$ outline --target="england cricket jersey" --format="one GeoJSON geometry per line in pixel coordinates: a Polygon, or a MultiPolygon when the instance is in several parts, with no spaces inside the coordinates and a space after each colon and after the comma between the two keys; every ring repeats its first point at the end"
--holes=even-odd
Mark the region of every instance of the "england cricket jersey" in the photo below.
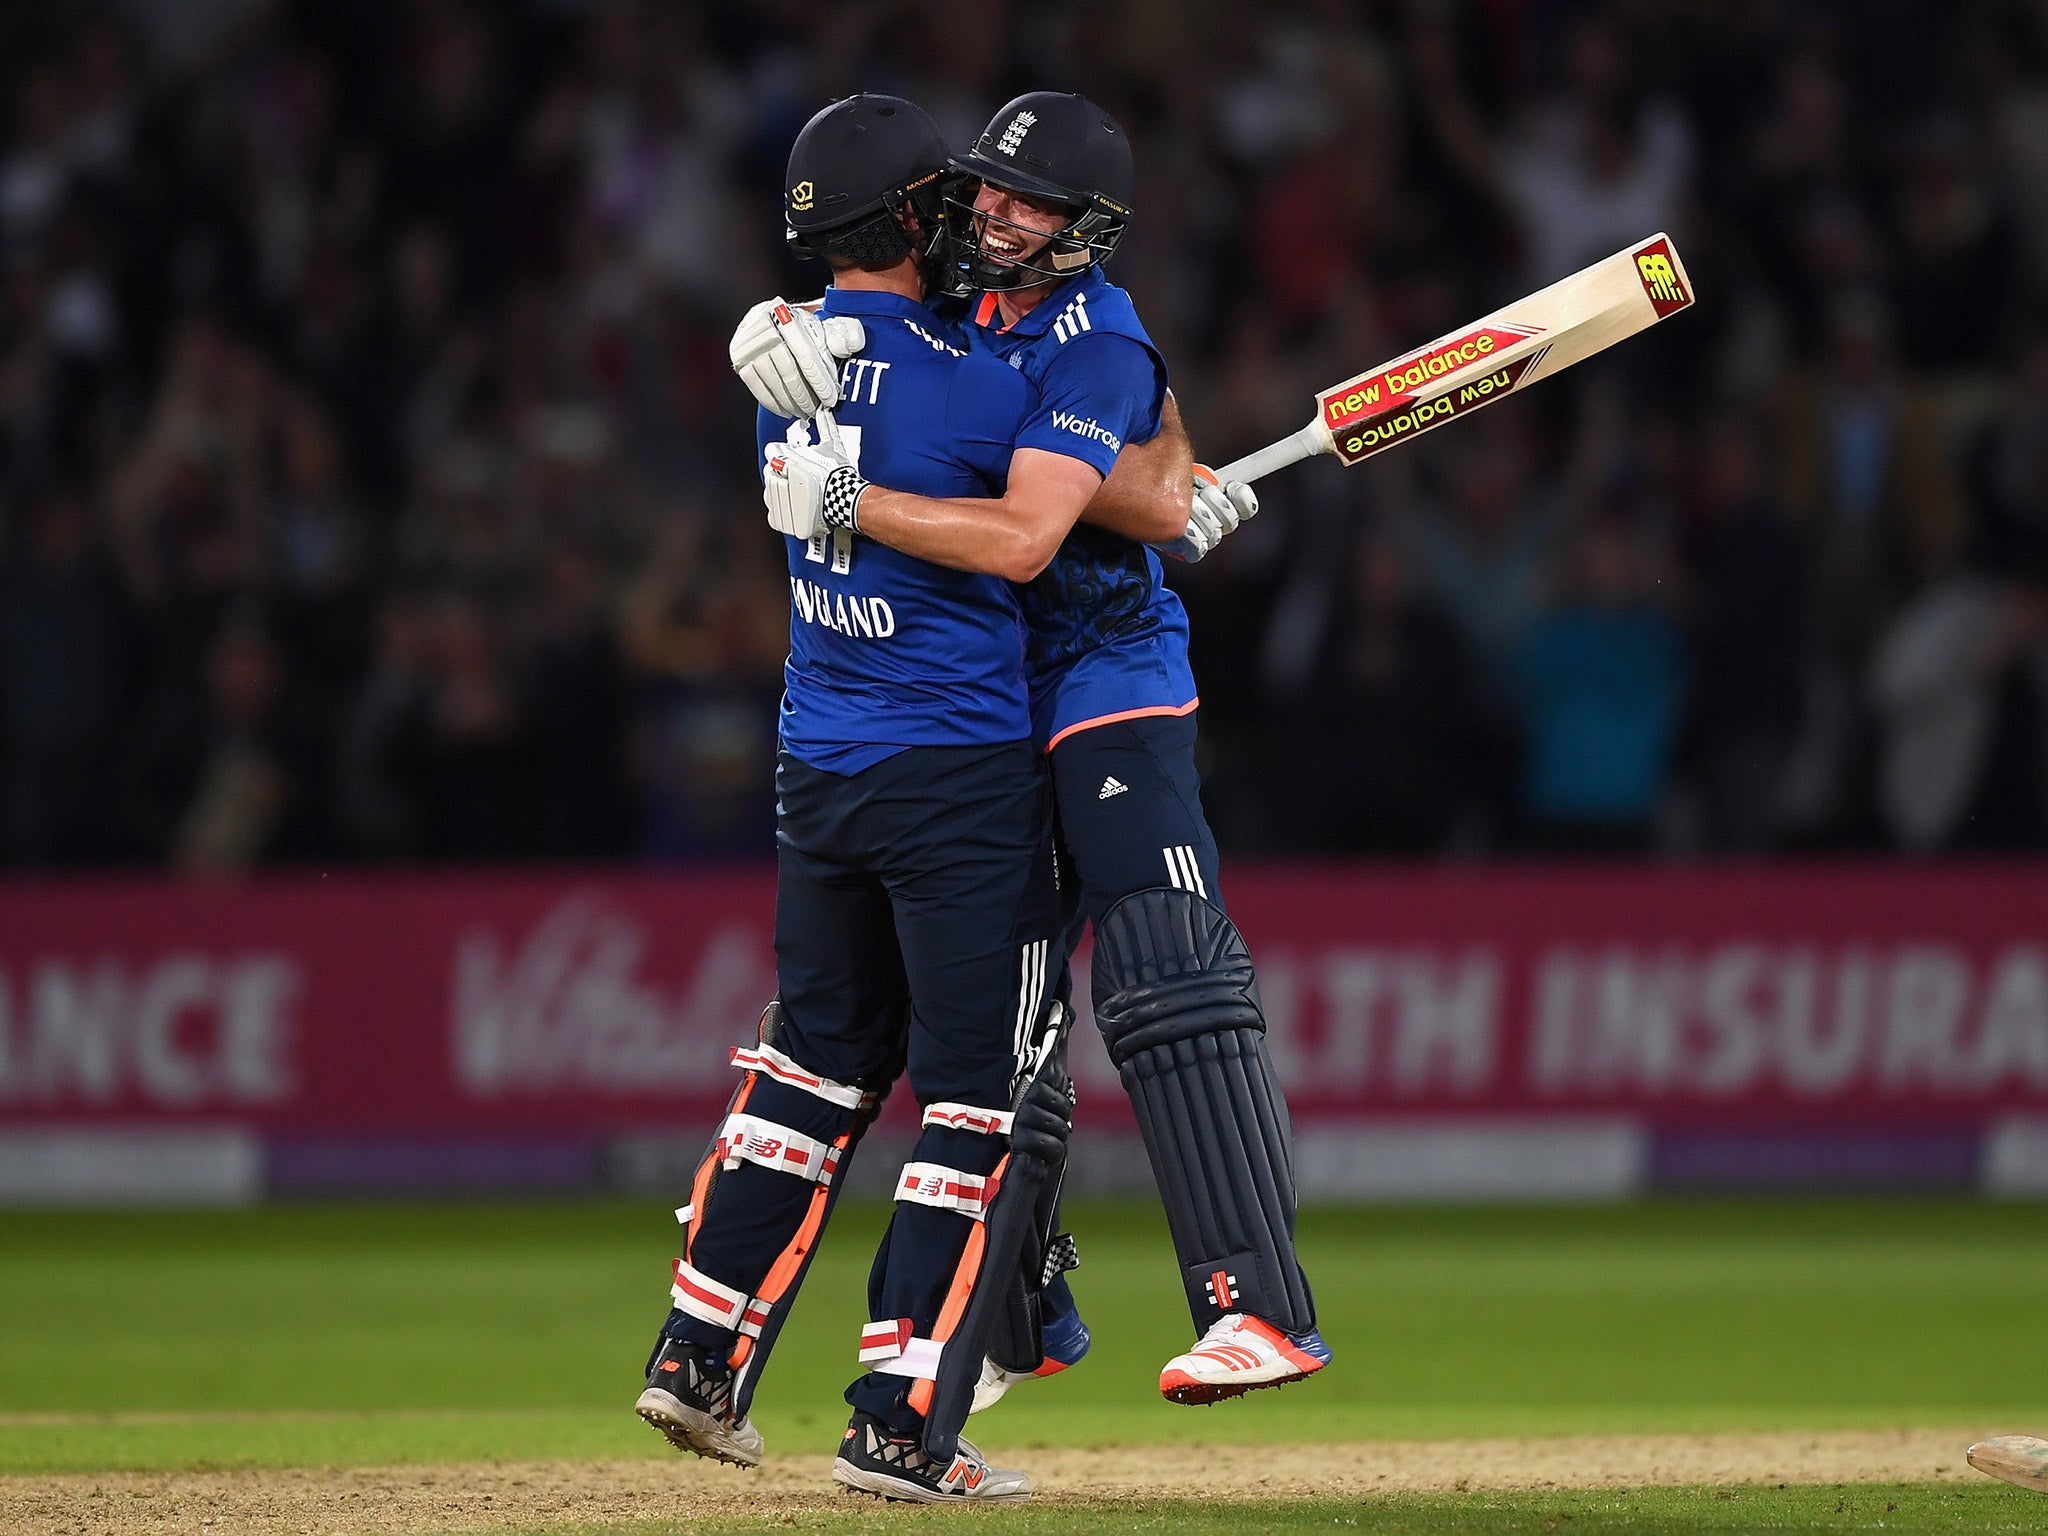
{"type": "MultiPolygon", "coordinates": [[[[855,774],[911,746],[995,745],[1032,738],[1019,589],[1000,578],[944,569],[856,535],[827,534],[809,542],[786,539],[792,598],[791,641],[780,720],[781,743],[793,756],[830,773],[855,774]]],[[[900,295],[833,288],[826,292],[822,314],[858,316],[867,334],[862,352],[842,365],[843,404],[834,414],[864,478],[893,489],[933,497],[999,497],[1019,433],[1038,403],[1029,379],[986,352],[977,352],[925,307],[900,295]]],[[[761,447],[783,439],[790,423],[763,410],[757,424],[761,447]]]]}
{"type": "MultiPolygon", "coordinates": [[[[1072,732],[1115,719],[1189,713],[1197,700],[1187,653],[1188,620],[1179,599],[1163,582],[1159,558],[1148,546],[1104,530],[1077,523],[1048,567],[1023,592],[1034,731],[1048,749],[1072,732]]],[[[1168,373],[1127,295],[1093,267],[1062,284],[1014,326],[1003,330],[992,293],[970,301],[973,344],[1007,360],[1037,388],[1039,398],[1015,444],[1081,458],[1107,477],[1124,442],[1146,442],[1159,431],[1168,373]]]]}

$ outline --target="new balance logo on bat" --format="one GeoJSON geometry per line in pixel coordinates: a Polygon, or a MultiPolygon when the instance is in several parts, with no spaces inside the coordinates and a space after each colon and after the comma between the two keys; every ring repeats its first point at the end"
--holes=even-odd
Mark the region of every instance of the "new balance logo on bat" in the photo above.
{"type": "Polygon", "coordinates": [[[1692,298],[1676,268],[1675,261],[1668,239],[1660,238],[1635,252],[1634,262],[1644,289],[1660,319],[1690,305],[1692,298]]]}
{"type": "Polygon", "coordinates": [[[1121,451],[1122,441],[1093,418],[1083,418],[1074,413],[1055,410],[1052,417],[1055,428],[1103,443],[1113,451],[1121,451]]]}

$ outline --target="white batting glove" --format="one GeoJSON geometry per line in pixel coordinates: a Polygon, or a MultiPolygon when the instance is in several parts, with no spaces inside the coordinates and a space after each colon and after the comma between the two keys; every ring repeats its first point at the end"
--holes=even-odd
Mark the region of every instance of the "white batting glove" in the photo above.
{"type": "Polygon", "coordinates": [[[837,405],[841,400],[839,359],[855,355],[865,346],[865,331],[857,317],[820,318],[816,313],[777,297],[755,305],[746,315],[730,340],[729,353],[735,372],[760,404],[779,416],[801,419],[837,405]]]}
{"type": "Polygon", "coordinates": [[[1211,468],[1195,464],[1189,521],[1185,533],[1172,543],[1159,546],[1162,553],[1190,564],[1199,561],[1226,536],[1256,514],[1260,505],[1252,486],[1245,482],[1220,483],[1211,468]]]}
{"type": "Polygon", "coordinates": [[[810,444],[802,439],[768,445],[763,459],[764,500],[770,525],[781,533],[807,541],[828,530],[858,531],[856,512],[858,500],[870,483],[861,478],[845,451],[835,443],[810,444]]]}

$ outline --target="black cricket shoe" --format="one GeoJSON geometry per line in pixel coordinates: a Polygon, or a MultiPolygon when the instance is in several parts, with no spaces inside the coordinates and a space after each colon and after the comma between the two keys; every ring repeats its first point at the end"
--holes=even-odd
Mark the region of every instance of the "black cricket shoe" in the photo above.
{"type": "Polygon", "coordinates": [[[764,1449],[761,1435],[748,1419],[733,1420],[731,1406],[733,1375],[725,1363],[697,1344],[664,1338],[650,1363],[647,1385],[636,1402],[636,1412],[676,1448],[715,1460],[753,1468],[761,1463],[764,1449]]]}
{"type": "Polygon", "coordinates": [[[976,1501],[1023,1502],[1032,1497],[1027,1474],[991,1468],[979,1450],[962,1437],[951,1465],[941,1467],[926,1454],[918,1437],[891,1435],[879,1418],[856,1411],[846,1431],[832,1471],[833,1480],[853,1489],[894,1501],[932,1503],[976,1501]]]}

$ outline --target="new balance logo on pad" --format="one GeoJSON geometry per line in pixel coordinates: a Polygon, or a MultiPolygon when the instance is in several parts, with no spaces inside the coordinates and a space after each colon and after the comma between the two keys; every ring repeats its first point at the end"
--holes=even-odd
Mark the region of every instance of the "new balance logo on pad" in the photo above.
{"type": "Polygon", "coordinates": [[[1106,800],[1127,791],[1128,786],[1111,775],[1105,778],[1098,795],[1098,800],[1106,800]]]}

